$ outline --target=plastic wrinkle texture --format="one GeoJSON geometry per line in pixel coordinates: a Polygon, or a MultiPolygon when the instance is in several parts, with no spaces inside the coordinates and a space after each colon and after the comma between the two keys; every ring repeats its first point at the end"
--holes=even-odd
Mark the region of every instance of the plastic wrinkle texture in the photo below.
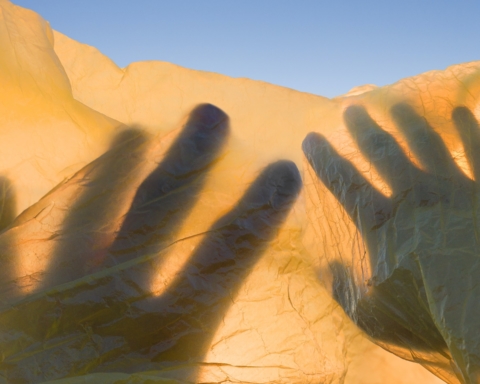
{"type": "Polygon", "coordinates": [[[480,383],[480,233],[480,62],[466,63],[404,79],[385,87],[359,86],[342,96],[330,99],[261,82],[188,69],[164,62],[138,62],[121,69],[96,49],[73,40],[52,29],[40,15],[4,0],[0,0],[0,319],[0,382],[17,384],[250,383],[401,384],[480,383]]]}

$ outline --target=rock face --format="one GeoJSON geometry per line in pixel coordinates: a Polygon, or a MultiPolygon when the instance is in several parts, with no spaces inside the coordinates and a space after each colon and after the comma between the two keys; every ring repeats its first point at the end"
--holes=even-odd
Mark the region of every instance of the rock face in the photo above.
{"type": "Polygon", "coordinates": [[[417,362],[447,382],[475,382],[479,364],[476,360],[477,336],[466,331],[478,329],[476,298],[477,243],[475,155],[474,117],[480,115],[480,62],[467,63],[405,79],[387,87],[363,86],[333,100],[261,82],[186,69],[165,62],[140,62],[121,69],[97,50],[55,32],[38,14],[0,0],[0,137],[1,225],[6,228],[0,235],[1,284],[0,341],[2,355],[0,379],[13,383],[82,382],[115,383],[146,382],[356,383],[441,383],[417,362]],[[401,165],[382,172],[382,167],[402,152],[372,131],[377,128],[358,105],[384,130],[391,134],[405,154],[405,163],[416,172],[411,185],[397,186],[405,171],[401,165]],[[383,220],[366,228],[360,212],[383,198],[390,204],[372,210],[374,216],[388,212],[383,220]],[[423,149],[417,150],[406,127],[424,126],[428,121],[430,136],[417,135],[423,149]],[[408,193],[420,185],[426,197],[410,201],[408,193]],[[452,165],[436,155],[443,148],[452,155],[452,165]],[[358,133],[375,141],[377,147],[364,147],[358,133]],[[309,131],[319,133],[330,143],[330,156],[324,157],[327,145],[309,131]],[[458,188],[442,187],[462,177],[458,188]],[[356,192],[371,184],[370,193],[356,192]],[[462,136],[461,126],[472,128],[462,136]],[[300,170],[303,188],[295,168],[300,170]]]}

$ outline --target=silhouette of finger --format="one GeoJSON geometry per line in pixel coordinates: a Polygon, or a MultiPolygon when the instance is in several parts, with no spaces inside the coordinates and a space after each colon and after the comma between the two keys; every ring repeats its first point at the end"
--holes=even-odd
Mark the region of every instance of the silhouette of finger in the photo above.
{"type": "MultiPolygon", "coordinates": [[[[104,195],[130,186],[123,183],[128,181],[128,174],[135,170],[136,160],[131,163],[122,159],[122,154],[130,153],[133,148],[123,148],[121,144],[118,151],[111,151],[85,169],[85,177],[79,181],[90,188],[78,199],[66,221],[65,234],[74,233],[62,242],[42,289],[42,293],[20,304],[12,311],[7,307],[0,314],[0,330],[21,330],[23,336],[37,346],[47,339],[63,340],[60,344],[47,350],[39,349],[19,350],[17,341],[0,332],[0,345],[6,358],[0,365],[1,370],[13,378],[27,382],[38,379],[37,367],[41,364],[45,372],[55,372],[54,378],[80,372],[103,362],[93,357],[106,354],[113,360],[117,357],[123,361],[122,354],[127,350],[138,356],[137,346],[146,338],[141,337],[142,332],[150,332],[151,328],[143,329],[142,324],[150,319],[158,320],[162,324],[168,324],[172,314],[157,307],[157,312],[135,312],[135,303],[140,307],[146,302],[157,302],[149,291],[145,291],[145,271],[150,267],[149,259],[141,258],[131,265],[127,264],[94,273],[80,279],[86,273],[84,265],[75,264],[69,268],[67,258],[76,252],[75,245],[82,245],[75,236],[75,232],[86,233],[93,227],[97,232],[104,211],[101,202],[104,195]],[[120,327],[131,326],[131,328],[113,329],[119,347],[111,351],[109,343],[103,345],[91,344],[91,334],[85,333],[86,328],[101,333],[100,325],[106,323],[116,324],[120,327]],[[57,366],[52,356],[58,353],[64,356],[64,366],[57,366]],[[68,350],[82,350],[83,358],[76,355],[69,361],[68,350]],[[24,320],[33,316],[41,320],[34,326],[27,325],[24,320]],[[102,175],[110,181],[108,190],[101,189],[102,175]],[[116,173],[121,173],[121,185],[116,184],[116,173]],[[140,327],[138,340],[132,331],[140,327]],[[61,321],[62,327],[55,326],[52,322],[61,321]],[[26,315],[17,316],[17,308],[21,308],[20,312],[26,315]],[[88,214],[83,213],[85,208],[92,208],[88,214]],[[58,267],[59,261],[63,261],[63,268],[58,267]],[[95,203],[99,213],[91,207],[95,203]],[[57,285],[72,280],[69,284],[57,285]]],[[[163,216],[162,228],[166,233],[175,228],[176,220],[186,214],[207,170],[214,162],[227,133],[228,119],[224,113],[215,107],[207,105],[196,108],[179,138],[168,151],[164,161],[145,181],[139,189],[129,214],[143,226],[143,219],[148,224],[139,229],[149,230],[150,216],[157,208],[163,216]],[[157,198],[167,204],[165,212],[156,202],[157,198]],[[179,217],[175,209],[184,210],[179,217]],[[169,202],[175,205],[169,207],[169,202]]],[[[106,200],[105,212],[117,208],[111,206],[116,200],[106,200]]],[[[135,229],[135,220],[131,220],[122,233],[135,229]]],[[[149,338],[144,346],[147,350],[154,342],[149,338]]],[[[156,340],[159,344],[168,343],[168,334],[164,340],[156,340]]]]}
{"type": "Polygon", "coordinates": [[[9,179],[5,177],[0,177],[0,232],[9,226],[13,221],[16,215],[16,202],[13,187],[9,179]]]}
{"type": "Polygon", "coordinates": [[[398,127],[403,133],[408,142],[410,148],[425,168],[427,172],[437,175],[460,175],[460,171],[456,166],[450,153],[439,134],[435,132],[424,117],[420,115],[409,105],[405,103],[400,103],[395,105],[391,109],[391,113],[394,120],[398,127]]]}
{"type": "MultiPolygon", "coordinates": [[[[127,348],[133,352],[144,349],[151,351],[150,359],[160,364],[167,364],[176,361],[186,362],[192,358],[197,358],[201,360],[221,320],[230,306],[241,284],[264,251],[270,241],[277,233],[296,199],[301,186],[301,179],[296,167],[292,162],[282,161],[268,166],[258,177],[233,209],[213,225],[190,259],[186,267],[169,286],[163,295],[156,299],[140,298],[141,302],[135,303],[130,300],[128,306],[117,304],[121,311],[128,310],[129,316],[116,315],[110,317],[108,322],[103,321],[96,329],[97,334],[107,338],[118,333],[120,329],[136,329],[136,332],[122,332],[127,348]]],[[[114,310],[112,305],[109,310],[114,310]]]]}
{"type": "Polygon", "coordinates": [[[94,370],[117,370],[128,371],[130,362],[135,368],[141,363],[147,369],[159,369],[180,360],[184,364],[192,359],[202,361],[211,339],[242,283],[286,218],[301,188],[301,179],[296,167],[292,162],[282,161],[268,166],[253,183],[235,207],[213,225],[185,268],[162,296],[155,298],[139,288],[138,279],[149,264],[142,257],[127,268],[124,264],[56,288],[51,291],[0,311],[0,343],[3,353],[0,368],[11,381],[31,382],[58,378],[94,370]],[[18,342],[20,332],[25,343],[18,342]],[[62,365],[58,365],[58,356],[62,356],[62,365]],[[51,341],[45,349],[45,340],[51,341]],[[31,322],[33,315],[38,321],[31,322]]]}
{"type": "Polygon", "coordinates": [[[454,109],[452,113],[452,119],[460,135],[464,147],[465,155],[470,166],[475,180],[480,183],[480,127],[475,117],[468,108],[462,106],[454,109]]]}
{"type": "Polygon", "coordinates": [[[192,112],[188,121],[179,136],[169,149],[165,157],[159,165],[143,182],[139,187],[115,241],[110,250],[112,256],[110,263],[115,264],[127,261],[140,256],[157,252],[162,242],[168,240],[172,241],[176,230],[195,202],[209,169],[215,162],[228,134],[228,117],[221,109],[209,104],[197,106],[192,112]]]}
{"type": "Polygon", "coordinates": [[[332,295],[334,299],[343,309],[348,316],[355,322],[357,321],[356,314],[356,304],[360,295],[359,290],[354,281],[350,270],[345,265],[338,261],[328,264],[333,277],[332,284],[332,295]]]}
{"type": "Polygon", "coordinates": [[[419,171],[406,156],[401,148],[394,138],[390,134],[379,127],[362,106],[349,106],[344,113],[344,118],[348,129],[362,152],[373,164],[380,174],[389,184],[395,192],[400,192],[411,187],[419,175],[419,171]]]}
{"type": "Polygon", "coordinates": [[[178,323],[184,330],[174,335],[166,334],[161,337],[178,338],[175,348],[160,353],[153,359],[160,361],[166,359],[184,361],[192,357],[200,357],[206,352],[214,333],[241,285],[268,245],[270,241],[277,233],[296,199],[302,184],[298,170],[294,163],[287,161],[280,161],[266,167],[232,210],[213,225],[206,238],[199,246],[179,278],[174,281],[161,301],[163,307],[176,314],[178,323]]]}
{"type": "Polygon", "coordinates": [[[330,144],[324,137],[317,133],[310,133],[304,140],[302,146],[306,157],[319,178],[343,206],[354,222],[360,229],[371,229],[381,224],[387,220],[389,216],[389,200],[372,186],[359,172],[352,163],[342,157],[330,144]]]}
{"type": "Polygon", "coordinates": [[[80,194],[69,209],[68,214],[64,221],[55,250],[42,284],[43,289],[59,284],[67,282],[88,274],[102,264],[105,252],[102,248],[102,235],[117,213],[119,208],[118,199],[128,188],[131,174],[143,159],[142,155],[146,138],[144,133],[136,129],[129,129],[119,133],[114,139],[108,152],[80,171],[80,178],[71,180],[80,186],[80,194]]]}

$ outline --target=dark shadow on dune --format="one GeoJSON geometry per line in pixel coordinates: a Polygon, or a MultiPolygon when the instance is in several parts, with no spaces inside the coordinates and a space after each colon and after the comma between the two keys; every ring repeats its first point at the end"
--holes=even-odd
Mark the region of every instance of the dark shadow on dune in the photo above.
{"type": "Polygon", "coordinates": [[[119,264],[145,255],[158,253],[161,247],[174,241],[177,229],[192,209],[204,184],[209,171],[219,158],[220,152],[225,143],[229,133],[229,120],[227,115],[218,108],[208,105],[200,105],[192,111],[188,120],[182,131],[170,148],[164,158],[158,166],[142,183],[139,187],[128,212],[113,244],[110,249],[109,265],[119,264]]]}
{"type": "MultiPolygon", "coordinates": [[[[42,287],[43,289],[74,280],[99,270],[114,266],[146,255],[158,253],[162,246],[174,241],[176,231],[195,203],[209,170],[215,163],[228,135],[228,116],[216,107],[209,105],[200,105],[192,111],[189,119],[157,168],[141,183],[125,216],[112,245],[102,246],[102,235],[109,230],[109,226],[123,206],[120,202],[125,191],[131,188],[131,178],[144,161],[143,154],[146,147],[147,138],[142,131],[131,129],[121,132],[114,140],[109,151],[79,172],[79,178],[76,182],[79,186],[80,194],[69,211],[58,237],[56,250],[42,287]]],[[[147,286],[150,276],[144,276],[147,286]]]]}
{"type": "Polygon", "coordinates": [[[105,229],[115,217],[119,208],[118,201],[122,194],[128,186],[130,174],[144,161],[143,154],[147,138],[142,131],[135,129],[128,129],[119,133],[113,140],[109,151],[79,172],[76,183],[80,192],[74,204],[69,209],[61,231],[57,235],[57,245],[42,285],[43,289],[74,280],[91,272],[104,263],[104,250],[98,244],[105,229]]]}
{"type": "MultiPolygon", "coordinates": [[[[381,263],[389,263],[388,255],[380,254],[387,246],[404,237],[406,241],[414,235],[397,229],[395,233],[386,233],[387,238],[378,235],[377,231],[396,217],[405,204],[414,207],[432,207],[437,204],[449,204],[455,200],[457,191],[475,191],[477,183],[468,179],[455,164],[449,151],[438,133],[428,124],[427,120],[406,103],[394,105],[390,111],[396,125],[407,141],[412,152],[420,162],[423,168],[418,168],[406,155],[391,134],[384,130],[371,118],[363,107],[354,105],[346,109],[344,117],[347,128],[361,151],[392,189],[392,198],[387,198],[365,179],[351,162],[341,157],[322,135],[310,133],[304,141],[303,146],[305,154],[318,177],[342,205],[362,235],[368,250],[371,265],[374,270],[381,263]]],[[[335,299],[358,326],[383,347],[396,346],[416,352],[437,352],[451,360],[446,343],[431,317],[428,302],[420,273],[412,255],[407,256],[393,269],[386,280],[378,282],[373,277],[369,283],[368,293],[361,294],[362,288],[356,286],[355,280],[346,266],[339,262],[330,263],[330,269],[333,275],[333,293],[335,299]]],[[[467,158],[474,172],[476,181],[480,171],[480,157],[477,150],[480,146],[480,132],[477,121],[466,107],[458,107],[453,112],[452,116],[462,139],[467,158]]],[[[409,219],[402,215],[404,221],[409,219]]]]}
{"type": "MultiPolygon", "coordinates": [[[[302,184],[299,173],[294,163],[281,161],[269,166],[261,173],[234,208],[214,224],[189,260],[184,269],[159,298],[144,298],[135,303],[129,303],[129,317],[119,316],[96,328],[96,333],[105,339],[117,335],[120,329],[130,329],[136,331],[122,333],[127,345],[124,358],[128,363],[140,351],[144,351],[149,362],[143,369],[161,369],[177,365],[191,366],[190,378],[195,376],[197,368],[203,361],[217,328],[232,304],[241,285],[261,256],[272,239],[277,233],[296,199],[302,184]],[[133,356],[129,358],[128,349],[133,356]]],[[[98,371],[119,369],[122,371],[133,372],[139,367],[124,365],[115,360],[102,367],[97,367],[98,371]]]]}
{"type": "MultiPolygon", "coordinates": [[[[194,380],[215,333],[243,282],[277,233],[296,199],[302,184],[299,173],[294,163],[282,160],[264,169],[232,210],[212,226],[185,266],[161,296],[155,297],[145,287],[153,272],[149,267],[150,255],[154,255],[165,238],[169,239],[192,207],[208,171],[217,159],[228,130],[228,117],[221,111],[209,104],[195,108],[188,123],[159,166],[140,186],[110,252],[106,265],[112,268],[83,280],[56,287],[34,300],[27,300],[0,314],[0,329],[20,330],[32,345],[42,345],[47,340],[51,340],[49,348],[32,351],[23,349],[5,357],[0,367],[10,381],[32,382],[96,372],[135,372],[166,368],[181,365],[185,375],[194,380]],[[35,326],[29,321],[33,317],[39,319],[35,326]],[[37,366],[44,369],[39,373],[37,366]],[[57,356],[63,356],[60,363],[57,356]]],[[[82,179],[89,187],[77,200],[65,223],[65,235],[82,228],[82,233],[99,230],[99,223],[108,219],[108,212],[104,213],[104,207],[116,209],[108,200],[101,177],[109,178],[110,191],[123,185],[115,175],[135,168],[136,160],[121,161],[122,169],[118,169],[119,160],[110,151],[87,175],[94,176],[82,179]]],[[[59,262],[67,264],[72,250],[78,243],[78,237],[67,238],[58,250],[49,285],[65,281],[64,271],[72,271],[71,277],[87,272],[80,257],[73,267],[56,268],[59,262]]],[[[16,350],[18,343],[6,340],[2,345],[5,350],[16,350]]],[[[139,138],[134,134],[133,142],[139,138]]]]}

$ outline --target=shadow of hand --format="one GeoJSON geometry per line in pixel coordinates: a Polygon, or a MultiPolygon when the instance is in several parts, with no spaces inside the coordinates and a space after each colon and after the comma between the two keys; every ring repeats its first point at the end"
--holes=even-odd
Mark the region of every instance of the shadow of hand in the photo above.
{"type": "Polygon", "coordinates": [[[419,362],[435,374],[448,382],[478,382],[480,367],[480,359],[477,353],[480,346],[479,320],[480,278],[478,218],[480,197],[480,151],[480,130],[471,112],[466,107],[458,107],[453,112],[452,117],[461,138],[475,180],[470,179],[458,168],[441,138],[413,108],[404,103],[395,105],[391,110],[393,120],[405,138],[411,151],[420,162],[421,168],[415,166],[391,135],[379,127],[362,106],[352,106],[346,109],[344,117],[347,128],[363,154],[393,190],[390,198],[382,194],[347,160],[341,157],[325,138],[316,133],[310,133],[303,142],[303,150],[318,177],[343,206],[361,234],[367,249],[371,270],[370,280],[364,282],[342,263],[337,261],[330,263],[333,280],[333,295],[353,321],[380,345],[401,357],[419,362]]]}
{"type": "Polygon", "coordinates": [[[196,364],[201,363],[216,330],[242,283],[286,217],[302,185],[296,165],[287,161],[280,161],[265,168],[232,209],[211,226],[181,271],[177,273],[158,297],[152,293],[150,284],[163,258],[162,250],[177,240],[174,235],[196,201],[208,171],[217,160],[228,133],[228,117],[213,105],[201,105],[193,111],[185,127],[157,167],[132,194],[133,199],[126,215],[119,214],[124,191],[132,188],[129,182],[138,169],[146,139],[140,132],[130,131],[123,134],[108,152],[51,192],[45,199],[23,213],[0,236],[2,270],[0,292],[0,327],[1,373],[11,383],[30,383],[96,372],[131,372],[163,369],[177,365],[190,366],[190,379],[195,376],[196,364]],[[18,266],[18,257],[39,258],[40,246],[51,251],[51,260],[39,271],[30,275],[18,266]],[[48,209],[56,197],[69,196],[66,215],[59,224],[48,209]],[[119,217],[120,225],[112,225],[119,217]],[[61,230],[52,231],[56,224],[61,230]]]}

